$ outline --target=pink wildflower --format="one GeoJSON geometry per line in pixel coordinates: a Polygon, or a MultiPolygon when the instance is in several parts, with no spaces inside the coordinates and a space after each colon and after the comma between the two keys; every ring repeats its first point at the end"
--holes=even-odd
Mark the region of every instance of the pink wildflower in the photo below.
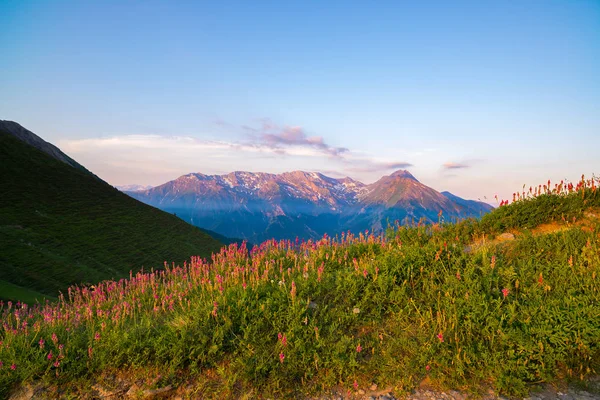
{"type": "Polygon", "coordinates": [[[353,386],[355,390],[358,390],[358,384],[356,380],[353,382],[353,386]]]}
{"type": "Polygon", "coordinates": [[[502,288],[502,293],[504,298],[506,298],[507,297],[509,293],[509,289],[508,288],[504,288],[503,290],[502,288]]]}
{"type": "Polygon", "coordinates": [[[427,370],[425,371],[430,371],[431,368],[430,365],[426,365],[425,369],[427,370]]]}
{"type": "Polygon", "coordinates": [[[48,361],[49,360],[52,360],[53,356],[53,355],[52,351],[50,351],[47,356],[48,361]]]}
{"type": "Polygon", "coordinates": [[[285,358],[285,355],[282,353],[280,353],[279,356],[280,363],[283,363],[285,358]]]}
{"type": "Polygon", "coordinates": [[[100,334],[97,332],[96,331],[94,338],[94,340],[99,341],[100,339],[100,334]]]}
{"type": "Polygon", "coordinates": [[[356,348],[356,351],[360,353],[362,351],[362,347],[361,347],[360,343],[359,343],[356,348]]]}
{"type": "Polygon", "coordinates": [[[44,339],[42,337],[39,341],[39,345],[40,349],[44,349],[45,343],[44,339]]]}
{"type": "Polygon", "coordinates": [[[17,367],[16,364],[13,363],[10,368],[10,369],[14,371],[14,369],[15,371],[17,367]]]}
{"type": "Polygon", "coordinates": [[[443,333],[441,332],[437,334],[437,337],[440,342],[444,342],[444,340],[443,333]]]}

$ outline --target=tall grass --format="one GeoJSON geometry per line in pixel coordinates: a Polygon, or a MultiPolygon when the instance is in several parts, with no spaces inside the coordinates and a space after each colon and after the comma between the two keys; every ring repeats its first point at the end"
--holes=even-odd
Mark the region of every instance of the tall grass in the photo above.
{"type": "Polygon", "coordinates": [[[98,374],[109,369],[160,369],[165,382],[177,383],[194,376],[201,380],[211,371],[219,371],[218,393],[237,394],[251,390],[288,397],[317,393],[335,385],[351,392],[373,383],[409,390],[426,377],[440,385],[476,391],[486,384],[509,396],[526,393],[529,383],[568,377],[581,379],[596,372],[600,362],[600,224],[594,223],[547,235],[522,234],[513,243],[487,246],[467,252],[465,248],[481,234],[525,226],[518,217],[524,213],[537,223],[573,216],[564,210],[580,215],[586,207],[600,204],[595,179],[575,189],[518,199],[479,221],[391,228],[381,237],[368,232],[306,242],[268,241],[250,250],[232,243],[208,260],[195,258],[180,266],[166,265],[164,270],[137,274],[118,281],[106,281],[91,287],[73,287],[56,302],[29,307],[25,304],[1,303],[0,356],[0,391],[5,397],[10,389],[26,381],[39,380],[64,387],[71,382],[97,379],[98,374]],[[548,211],[547,202],[557,205],[548,211]]]}

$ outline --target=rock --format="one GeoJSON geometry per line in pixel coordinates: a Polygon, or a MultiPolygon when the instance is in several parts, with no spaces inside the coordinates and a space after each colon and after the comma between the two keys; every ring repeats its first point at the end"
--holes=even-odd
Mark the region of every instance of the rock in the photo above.
{"type": "Polygon", "coordinates": [[[107,398],[112,397],[122,391],[118,390],[114,390],[108,389],[98,384],[92,385],[92,389],[99,393],[100,398],[107,398]]]}
{"type": "Polygon", "coordinates": [[[498,240],[505,241],[510,241],[515,239],[515,235],[511,233],[507,232],[505,232],[497,237],[498,240]]]}
{"type": "Polygon", "coordinates": [[[21,388],[12,394],[9,398],[9,400],[31,400],[35,398],[35,390],[33,386],[29,385],[28,385],[21,388]]]}
{"type": "Polygon", "coordinates": [[[126,396],[129,397],[133,398],[137,397],[138,393],[141,389],[137,384],[133,384],[126,393],[126,396]]]}
{"type": "Polygon", "coordinates": [[[162,388],[151,390],[150,389],[142,391],[142,397],[145,398],[152,398],[158,395],[166,393],[173,390],[173,387],[170,385],[167,386],[162,388]]]}

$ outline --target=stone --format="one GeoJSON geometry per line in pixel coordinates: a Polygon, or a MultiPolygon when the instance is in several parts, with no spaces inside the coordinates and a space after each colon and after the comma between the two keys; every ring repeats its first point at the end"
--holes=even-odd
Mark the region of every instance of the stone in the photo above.
{"type": "Polygon", "coordinates": [[[12,394],[9,398],[9,400],[31,400],[35,398],[35,392],[33,387],[29,385],[28,385],[21,388],[12,394]]]}
{"type": "Polygon", "coordinates": [[[505,232],[497,237],[498,240],[505,241],[515,240],[515,235],[511,233],[507,232],[505,232]]]}

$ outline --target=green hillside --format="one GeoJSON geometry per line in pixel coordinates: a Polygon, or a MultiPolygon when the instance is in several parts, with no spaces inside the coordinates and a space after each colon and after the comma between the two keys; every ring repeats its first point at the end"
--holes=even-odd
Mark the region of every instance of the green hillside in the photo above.
{"type": "Polygon", "coordinates": [[[220,248],[220,243],[203,232],[174,216],[132,199],[86,171],[74,168],[21,141],[10,134],[0,130],[0,299],[11,299],[32,302],[42,294],[50,298],[56,297],[59,291],[64,291],[71,285],[85,283],[95,284],[103,280],[128,277],[130,271],[163,267],[164,261],[180,263],[194,255],[208,257],[220,248]]]}

